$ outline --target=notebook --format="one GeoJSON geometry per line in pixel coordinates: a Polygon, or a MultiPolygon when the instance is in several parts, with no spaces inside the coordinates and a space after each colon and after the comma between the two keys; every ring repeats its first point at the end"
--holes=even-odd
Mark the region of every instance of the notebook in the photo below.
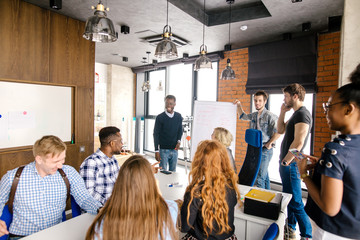
{"type": "Polygon", "coordinates": [[[275,193],[270,192],[257,189],[251,189],[245,196],[245,198],[247,198],[264,202],[268,203],[269,202],[275,197],[275,193]]]}

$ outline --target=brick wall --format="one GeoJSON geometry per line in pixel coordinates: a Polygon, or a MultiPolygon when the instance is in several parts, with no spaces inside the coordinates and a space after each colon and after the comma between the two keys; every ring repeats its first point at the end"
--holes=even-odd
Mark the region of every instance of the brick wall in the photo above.
{"type": "MultiPolygon", "coordinates": [[[[314,141],[314,156],[321,156],[321,150],[326,142],[330,141],[331,135],[336,132],[329,130],[323,110],[322,103],[327,101],[332,92],[338,88],[339,62],[340,38],[340,32],[320,34],[318,40],[318,62],[317,79],[319,90],[316,97],[316,103],[314,127],[315,128],[314,141]]],[[[248,75],[248,48],[234,50],[229,52],[225,52],[225,58],[219,61],[219,76],[218,101],[227,102],[232,102],[235,98],[241,101],[244,111],[250,113],[251,97],[245,91],[245,87],[248,75]],[[220,80],[222,70],[226,67],[226,63],[228,56],[231,60],[231,65],[236,74],[236,79],[232,80],[220,80]]],[[[237,120],[237,125],[235,158],[237,169],[241,168],[246,151],[246,144],[244,139],[245,131],[249,126],[249,122],[237,120]]]]}
{"type": "MultiPolygon", "coordinates": [[[[250,112],[250,96],[245,93],[245,86],[247,81],[248,73],[248,48],[239,49],[229,52],[225,52],[225,58],[219,61],[219,78],[218,97],[218,101],[225,102],[232,102],[236,99],[239,99],[241,101],[243,108],[245,112],[250,112]],[[232,80],[221,80],[221,74],[222,70],[226,67],[227,58],[231,58],[231,66],[234,71],[236,75],[236,79],[232,80]]],[[[249,128],[249,123],[238,119],[237,122],[236,143],[235,156],[235,161],[237,166],[237,170],[241,168],[246,151],[247,146],[244,139],[246,129],[249,128]]]]}
{"type": "Polygon", "coordinates": [[[331,131],[328,126],[322,106],[322,102],[327,102],[332,93],[338,88],[339,67],[339,63],[340,55],[339,57],[340,45],[340,32],[336,32],[334,33],[327,33],[319,35],[318,42],[318,59],[317,80],[319,89],[316,98],[315,120],[314,123],[315,128],[314,149],[314,155],[320,157],[321,153],[321,150],[326,142],[328,142],[331,138],[331,134],[335,134],[335,131],[331,131]]]}

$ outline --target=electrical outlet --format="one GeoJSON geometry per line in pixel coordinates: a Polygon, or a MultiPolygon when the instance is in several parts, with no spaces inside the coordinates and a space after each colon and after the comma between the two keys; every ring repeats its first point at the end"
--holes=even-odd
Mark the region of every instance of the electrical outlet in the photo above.
{"type": "Polygon", "coordinates": [[[85,146],[80,146],[80,152],[85,152],[85,146]]]}

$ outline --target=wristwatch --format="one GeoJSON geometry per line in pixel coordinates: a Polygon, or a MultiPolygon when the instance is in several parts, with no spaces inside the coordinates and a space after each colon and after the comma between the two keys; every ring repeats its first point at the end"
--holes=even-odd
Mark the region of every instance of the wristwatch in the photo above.
{"type": "Polygon", "coordinates": [[[311,176],[307,173],[302,173],[304,174],[301,174],[300,178],[303,182],[305,178],[310,177],[311,176]]]}

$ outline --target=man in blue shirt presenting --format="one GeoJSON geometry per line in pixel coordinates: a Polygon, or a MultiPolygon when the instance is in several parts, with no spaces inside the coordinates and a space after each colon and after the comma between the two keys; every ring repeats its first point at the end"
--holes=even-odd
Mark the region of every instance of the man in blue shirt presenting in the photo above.
{"type": "Polygon", "coordinates": [[[176,99],[174,95],[169,95],[165,97],[165,111],[157,116],[155,121],[154,132],[153,131],[155,150],[155,157],[157,161],[160,161],[160,167],[166,171],[169,163],[169,171],[176,171],[176,167],[178,155],[178,150],[180,146],[182,134],[182,117],[180,113],[174,111],[174,107],[176,106],[176,99]]]}
{"type": "MultiPolygon", "coordinates": [[[[77,204],[84,210],[92,214],[97,214],[97,210],[102,205],[91,196],[85,187],[83,180],[77,171],[72,167],[64,164],[66,152],[66,145],[57,136],[45,136],[35,142],[33,149],[34,161],[25,166],[20,176],[13,203],[13,219],[9,229],[7,229],[5,223],[0,220],[0,236],[10,233],[10,237],[15,237],[26,236],[37,232],[62,222],[62,214],[66,207],[67,193],[67,187],[58,169],[62,169],[68,178],[70,185],[70,193],[74,198],[77,204]]],[[[11,188],[17,168],[7,172],[2,178],[0,184],[0,213],[2,213],[5,203],[8,201],[11,188]]]]}

